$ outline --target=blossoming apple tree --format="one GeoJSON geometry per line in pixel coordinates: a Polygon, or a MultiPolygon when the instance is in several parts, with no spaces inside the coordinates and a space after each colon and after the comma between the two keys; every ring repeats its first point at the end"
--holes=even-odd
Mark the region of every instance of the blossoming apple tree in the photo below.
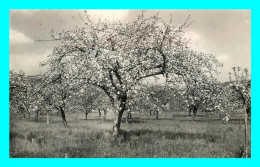
{"type": "Polygon", "coordinates": [[[15,113],[19,112],[23,114],[25,118],[26,113],[28,113],[29,104],[28,101],[28,84],[27,84],[25,76],[23,72],[16,73],[15,71],[10,70],[9,73],[9,99],[10,113],[15,113]]]}
{"type": "Polygon", "coordinates": [[[197,77],[201,79],[209,77],[213,72],[217,62],[214,56],[198,53],[193,51],[188,48],[189,39],[185,37],[185,29],[189,24],[188,18],[181,26],[175,26],[162,19],[157,15],[150,17],[139,16],[135,21],[124,24],[120,22],[99,21],[93,22],[87,14],[84,20],[85,26],[66,31],[52,33],[53,40],[60,40],[60,45],[55,47],[47,62],[44,63],[48,65],[52,75],[63,73],[62,80],[72,80],[77,82],[91,85],[99,88],[108,96],[113,107],[115,116],[113,130],[115,135],[119,133],[122,116],[126,109],[128,98],[130,94],[137,94],[143,87],[142,81],[147,78],[161,75],[166,78],[167,83],[174,83],[190,77],[197,77]]]}

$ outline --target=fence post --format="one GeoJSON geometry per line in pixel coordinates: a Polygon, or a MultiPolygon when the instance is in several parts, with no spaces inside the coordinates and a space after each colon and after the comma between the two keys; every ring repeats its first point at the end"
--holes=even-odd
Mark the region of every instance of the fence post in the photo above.
{"type": "Polygon", "coordinates": [[[247,133],[248,129],[247,124],[247,115],[246,110],[244,107],[245,112],[244,116],[245,122],[245,157],[248,158],[248,154],[247,145],[247,133]]]}
{"type": "Polygon", "coordinates": [[[49,119],[50,119],[49,115],[49,111],[47,111],[46,115],[47,113],[47,123],[49,126],[49,119]]]}
{"type": "Polygon", "coordinates": [[[244,117],[241,118],[240,115],[238,119],[239,119],[239,131],[241,131],[241,119],[244,119],[242,118],[244,117]]]}
{"type": "Polygon", "coordinates": [[[64,158],[69,158],[68,152],[67,154],[66,152],[64,158]]]}

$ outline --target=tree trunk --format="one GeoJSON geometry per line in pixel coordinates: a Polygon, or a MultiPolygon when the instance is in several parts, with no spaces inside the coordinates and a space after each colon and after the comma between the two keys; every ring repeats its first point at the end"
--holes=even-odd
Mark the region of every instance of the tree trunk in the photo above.
{"type": "Polygon", "coordinates": [[[113,132],[114,132],[113,135],[115,136],[119,134],[119,133],[121,122],[122,117],[124,110],[123,109],[119,111],[118,116],[117,114],[114,121],[113,132]]]}
{"type": "Polygon", "coordinates": [[[197,110],[195,109],[193,109],[193,119],[194,121],[196,116],[197,110]]]}
{"type": "Polygon", "coordinates": [[[115,136],[119,134],[120,127],[121,123],[122,116],[124,112],[126,109],[127,94],[125,93],[123,93],[121,97],[120,104],[120,108],[117,114],[116,115],[114,122],[113,131],[113,135],[115,136]]]}
{"type": "Polygon", "coordinates": [[[62,107],[63,106],[59,106],[62,118],[63,125],[66,126],[67,124],[67,123],[64,110],[62,107]]]}
{"type": "Polygon", "coordinates": [[[126,117],[126,124],[130,123],[128,121],[128,117],[126,117]]]}
{"type": "Polygon", "coordinates": [[[48,110],[46,115],[47,119],[47,124],[49,124],[49,112],[48,110]]]}
{"type": "Polygon", "coordinates": [[[132,119],[132,113],[130,111],[129,115],[129,118],[132,119]]]}
{"type": "Polygon", "coordinates": [[[28,118],[30,118],[30,113],[28,109],[27,108],[28,118]]]}
{"type": "Polygon", "coordinates": [[[157,120],[158,120],[158,116],[159,116],[158,110],[155,111],[156,119],[157,120]]]}
{"type": "Polygon", "coordinates": [[[196,106],[194,106],[192,110],[193,112],[193,119],[194,121],[198,110],[198,107],[196,106]]]}
{"type": "Polygon", "coordinates": [[[150,117],[152,114],[152,110],[150,110],[150,117]]]}
{"type": "Polygon", "coordinates": [[[101,117],[101,113],[100,109],[98,109],[99,115],[99,117],[101,117]]]}
{"type": "Polygon", "coordinates": [[[132,115],[131,112],[128,112],[127,114],[127,118],[130,119],[132,119],[132,115]]]}
{"type": "Polygon", "coordinates": [[[127,125],[129,123],[128,120],[131,119],[132,119],[132,115],[131,112],[128,112],[127,114],[126,121],[127,125]]]}
{"type": "Polygon", "coordinates": [[[107,120],[106,119],[107,110],[104,110],[104,113],[103,120],[107,120]]]}
{"type": "Polygon", "coordinates": [[[251,105],[250,105],[246,107],[246,111],[248,117],[249,116],[251,115],[251,105]]]}
{"type": "Polygon", "coordinates": [[[89,112],[85,111],[85,119],[87,120],[88,113],[89,112]]]}
{"type": "Polygon", "coordinates": [[[189,116],[191,116],[192,109],[190,107],[189,110],[189,116]]]}
{"type": "Polygon", "coordinates": [[[39,116],[38,118],[39,112],[37,111],[35,111],[35,120],[37,123],[39,116]]]}

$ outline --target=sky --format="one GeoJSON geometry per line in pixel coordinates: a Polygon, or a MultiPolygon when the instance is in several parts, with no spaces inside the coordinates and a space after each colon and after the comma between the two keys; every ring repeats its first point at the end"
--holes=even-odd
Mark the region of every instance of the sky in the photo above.
{"type": "MultiPolygon", "coordinates": [[[[172,24],[177,25],[183,24],[190,14],[190,21],[193,21],[191,25],[185,29],[187,36],[191,38],[190,47],[194,50],[205,53],[214,55],[224,66],[218,70],[222,73],[217,78],[222,82],[228,81],[228,72],[230,72],[232,67],[237,66],[248,69],[251,73],[251,10],[146,10],[142,13],[146,16],[154,15],[156,13],[166,21],[169,21],[172,15],[172,24]]],[[[9,63],[9,68],[18,71],[22,71],[29,75],[35,75],[44,72],[46,69],[38,67],[40,62],[48,59],[48,54],[50,54],[57,42],[40,42],[36,40],[36,38],[45,39],[51,39],[50,32],[53,30],[59,32],[72,29],[76,26],[84,26],[84,23],[79,15],[83,16],[84,10],[10,10],[9,27],[9,44],[10,48],[9,63]]],[[[86,10],[92,20],[106,19],[112,22],[115,21],[120,21],[124,23],[135,20],[137,16],[141,14],[141,10],[86,10]]]]}

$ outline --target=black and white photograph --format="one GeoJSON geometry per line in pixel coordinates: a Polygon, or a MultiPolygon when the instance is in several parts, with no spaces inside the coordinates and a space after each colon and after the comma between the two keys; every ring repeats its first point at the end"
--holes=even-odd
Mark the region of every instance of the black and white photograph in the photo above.
{"type": "Polygon", "coordinates": [[[9,9],[9,158],[16,158],[251,158],[251,10],[211,9],[178,9],[164,10],[147,9],[143,10],[123,9],[79,9],[75,10],[33,9],[9,9]]]}

